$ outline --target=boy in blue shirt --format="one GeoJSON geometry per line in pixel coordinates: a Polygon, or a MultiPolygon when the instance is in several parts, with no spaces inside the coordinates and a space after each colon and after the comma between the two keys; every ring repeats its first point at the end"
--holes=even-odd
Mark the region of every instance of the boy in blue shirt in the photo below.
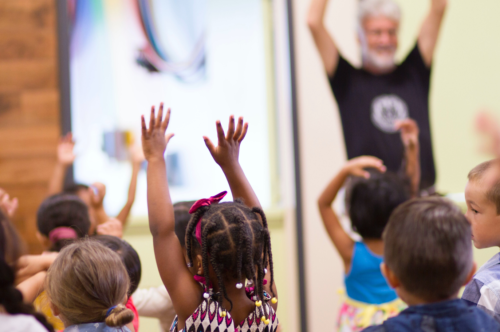
{"type": "Polygon", "coordinates": [[[411,200],[399,206],[392,214],[384,232],[384,262],[381,268],[389,283],[396,291],[398,295],[409,307],[397,316],[386,320],[383,324],[365,329],[366,332],[413,332],[478,331],[491,332],[500,331],[500,324],[476,307],[470,306],[464,301],[457,298],[460,288],[470,281],[475,271],[475,265],[472,258],[471,227],[460,209],[447,200],[438,197],[411,200]]]}
{"type": "MultiPolygon", "coordinates": [[[[466,215],[472,227],[472,237],[475,247],[479,249],[500,246],[500,160],[496,159],[481,164],[475,167],[468,175],[468,181],[465,191],[465,195],[467,206],[467,211],[466,215]]],[[[500,255],[496,254],[483,266],[478,271],[474,276],[471,282],[467,285],[461,299],[466,301],[471,305],[476,306],[500,322],[500,255]]]]}

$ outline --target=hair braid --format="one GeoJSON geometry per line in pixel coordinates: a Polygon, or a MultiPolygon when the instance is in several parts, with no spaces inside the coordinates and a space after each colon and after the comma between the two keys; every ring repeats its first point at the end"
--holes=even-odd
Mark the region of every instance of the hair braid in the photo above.
{"type": "MultiPolygon", "coordinates": [[[[209,272],[209,261],[207,237],[208,232],[212,226],[209,221],[202,230],[202,263],[205,280],[205,284],[204,291],[209,294],[210,281],[209,272]]],[[[201,219],[200,222],[202,222],[201,219]]]]}
{"type": "Polygon", "coordinates": [[[187,256],[190,264],[193,264],[192,253],[192,248],[193,232],[197,225],[197,224],[202,221],[200,219],[209,208],[210,207],[201,207],[193,214],[187,226],[186,233],[185,241],[186,249],[187,256]]]}
{"type": "Polygon", "coordinates": [[[262,209],[260,208],[255,207],[251,210],[255,213],[259,214],[261,217],[265,231],[266,244],[268,261],[270,269],[271,276],[270,285],[270,289],[273,295],[274,296],[275,296],[274,289],[273,291],[274,279],[274,272],[272,255],[271,240],[267,219],[262,209]]]}

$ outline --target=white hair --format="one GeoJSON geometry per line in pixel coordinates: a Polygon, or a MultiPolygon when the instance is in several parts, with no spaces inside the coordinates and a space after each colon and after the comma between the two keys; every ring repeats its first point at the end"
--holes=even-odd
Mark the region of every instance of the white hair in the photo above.
{"type": "Polygon", "coordinates": [[[393,20],[399,22],[401,18],[401,13],[400,6],[393,0],[360,0],[359,2],[358,23],[360,27],[363,25],[363,20],[368,17],[379,16],[383,16],[393,20]]]}

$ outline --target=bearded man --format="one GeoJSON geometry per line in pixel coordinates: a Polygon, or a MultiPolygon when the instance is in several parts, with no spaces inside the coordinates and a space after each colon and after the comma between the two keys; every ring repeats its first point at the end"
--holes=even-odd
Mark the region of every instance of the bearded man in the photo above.
{"type": "Polygon", "coordinates": [[[312,0],[308,15],[308,24],[321,57],[331,88],[339,107],[348,159],[364,155],[375,156],[383,160],[389,171],[400,171],[404,148],[398,133],[397,121],[409,118],[415,119],[420,129],[421,190],[431,192],[436,179],[429,120],[429,112],[428,101],[432,60],[446,6],[446,0],[431,0],[431,9],[423,23],[415,46],[403,62],[397,66],[395,62],[395,53],[398,46],[398,35],[401,12],[399,6],[392,0],[360,0],[358,18],[358,39],[361,45],[362,61],[362,69],[355,68],[340,55],[334,40],[325,27],[323,21],[328,0],[312,0]]]}

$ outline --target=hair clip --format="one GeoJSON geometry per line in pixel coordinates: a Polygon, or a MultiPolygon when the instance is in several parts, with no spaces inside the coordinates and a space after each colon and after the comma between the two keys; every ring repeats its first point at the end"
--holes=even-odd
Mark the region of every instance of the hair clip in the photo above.
{"type": "Polygon", "coordinates": [[[241,283],[237,283],[236,286],[237,289],[241,289],[243,286],[243,284],[241,283]]]}
{"type": "Polygon", "coordinates": [[[193,267],[193,265],[190,261],[189,263],[188,261],[187,266],[189,268],[193,267]]]}
{"type": "Polygon", "coordinates": [[[267,274],[268,272],[267,268],[264,268],[264,274],[267,274]]]}
{"type": "Polygon", "coordinates": [[[210,297],[209,293],[205,292],[203,295],[204,298],[207,299],[210,297]]]}
{"type": "Polygon", "coordinates": [[[275,297],[274,296],[271,300],[272,305],[273,304],[276,304],[278,301],[279,300],[275,297]]]}
{"type": "Polygon", "coordinates": [[[261,307],[262,303],[263,302],[259,300],[255,302],[255,304],[257,307],[261,307]]]}
{"type": "Polygon", "coordinates": [[[227,313],[225,310],[221,312],[221,317],[226,317],[227,313]]]}
{"type": "Polygon", "coordinates": [[[270,321],[268,318],[267,320],[265,316],[262,316],[261,319],[262,323],[263,321],[265,325],[267,325],[271,322],[270,321]]]}

